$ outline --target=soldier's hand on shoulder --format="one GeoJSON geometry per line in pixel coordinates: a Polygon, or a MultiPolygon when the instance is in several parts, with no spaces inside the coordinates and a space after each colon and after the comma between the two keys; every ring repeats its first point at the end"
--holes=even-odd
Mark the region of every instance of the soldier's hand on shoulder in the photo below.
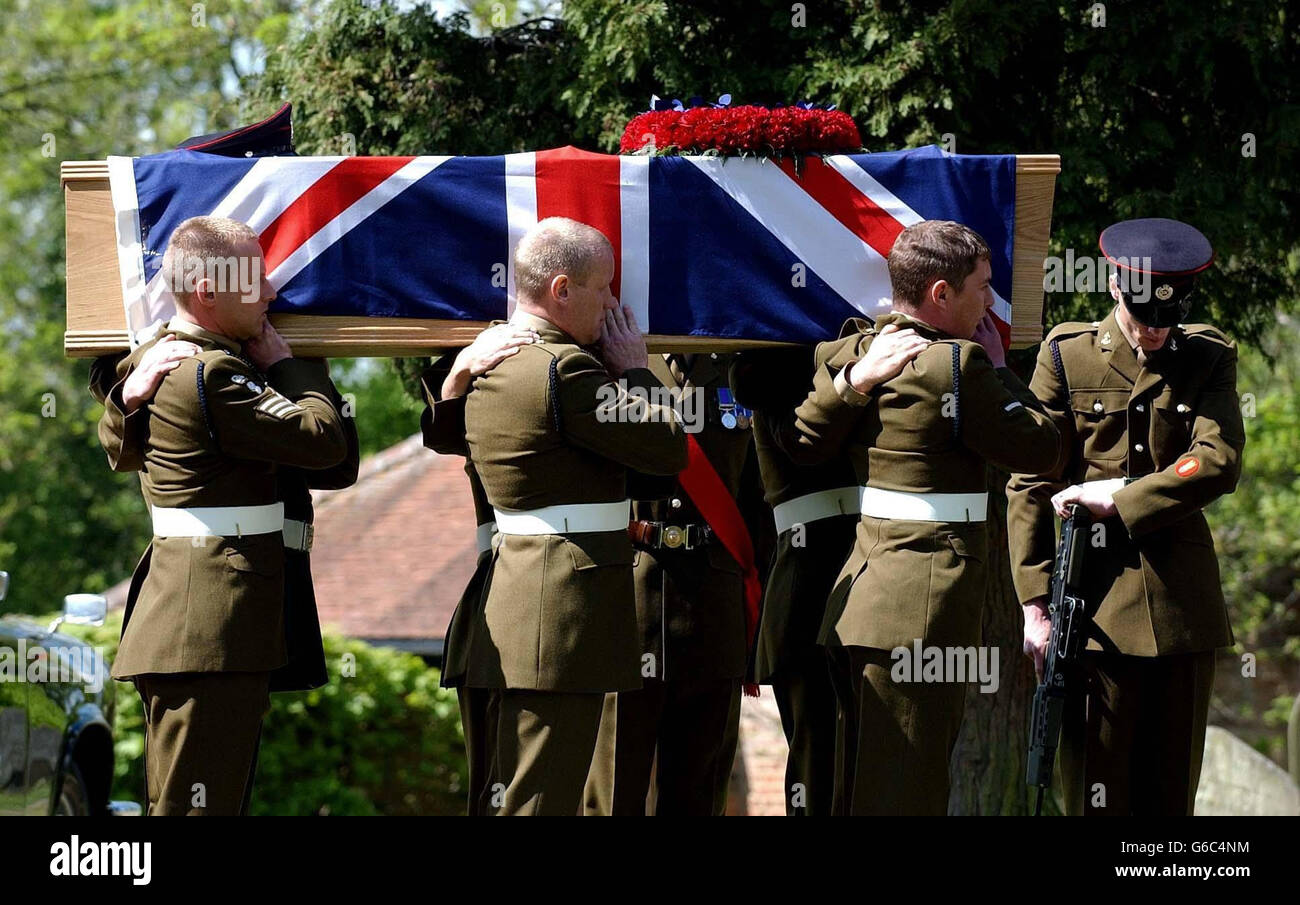
{"type": "Polygon", "coordinates": [[[853,364],[848,375],[848,380],[853,389],[864,395],[876,386],[899,375],[905,366],[929,345],[930,341],[909,328],[900,330],[896,324],[887,324],[875,335],[862,358],[853,364]]]}
{"type": "Polygon", "coordinates": [[[122,395],[125,411],[130,414],[152,399],[166,374],[175,369],[182,361],[199,353],[201,348],[192,342],[176,339],[174,334],[168,334],[144,352],[138,364],[123,383],[122,395]]]}
{"type": "Polygon", "coordinates": [[[293,357],[288,344],[267,320],[263,321],[262,331],[260,335],[245,342],[244,349],[249,358],[259,370],[265,373],[275,364],[282,360],[293,357]]]}
{"type": "Polygon", "coordinates": [[[648,354],[646,344],[631,309],[624,305],[613,310],[607,311],[601,333],[600,344],[603,362],[611,376],[620,378],[628,369],[648,367],[648,354]]]}
{"type": "Polygon", "coordinates": [[[458,354],[441,388],[441,399],[450,399],[465,395],[473,378],[486,373],[502,361],[516,354],[522,346],[540,342],[540,335],[534,330],[507,323],[493,326],[482,331],[473,342],[458,354]]]}

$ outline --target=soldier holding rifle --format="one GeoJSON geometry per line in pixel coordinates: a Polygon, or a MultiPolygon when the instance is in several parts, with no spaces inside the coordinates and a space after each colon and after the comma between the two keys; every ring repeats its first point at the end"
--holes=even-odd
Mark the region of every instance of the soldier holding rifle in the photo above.
{"type": "Polygon", "coordinates": [[[1093,617],[1084,659],[1085,693],[1073,697],[1065,712],[1061,743],[1062,782],[1068,814],[1191,814],[1195,801],[1214,674],[1214,651],[1233,642],[1204,506],[1236,487],[1245,437],[1236,388],[1236,345],[1213,326],[1179,323],[1188,313],[1197,275],[1212,265],[1210,242],[1194,227],[1169,219],[1142,219],[1117,223],[1102,233],[1099,245],[1118,270],[1109,283],[1116,306],[1102,322],[1059,324],[1042,344],[1031,386],[1062,434],[1062,456],[1050,470],[1013,475],[1008,487],[1008,520],[1014,582],[1025,612],[1025,648],[1039,667],[1051,631],[1046,604],[1054,541],[1054,519],[1077,503],[1093,516],[1080,591],[1093,617]]]}

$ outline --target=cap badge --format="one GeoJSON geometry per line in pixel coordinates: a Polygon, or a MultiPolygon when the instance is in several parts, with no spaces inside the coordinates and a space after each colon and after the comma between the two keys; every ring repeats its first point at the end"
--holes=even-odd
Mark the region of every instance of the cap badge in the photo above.
{"type": "Polygon", "coordinates": [[[1168,284],[1161,284],[1156,288],[1155,293],[1156,297],[1162,301],[1166,301],[1172,297],[1174,291],[1172,286],[1168,284]]]}

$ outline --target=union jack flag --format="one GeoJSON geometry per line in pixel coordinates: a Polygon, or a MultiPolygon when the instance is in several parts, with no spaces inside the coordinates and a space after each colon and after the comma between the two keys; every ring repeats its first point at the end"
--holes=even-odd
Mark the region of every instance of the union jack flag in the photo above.
{"type": "Polygon", "coordinates": [[[879,314],[889,307],[888,252],[901,229],[923,219],[954,219],[980,232],[992,250],[993,312],[1008,340],[1015,208],[1015,156],[953,155],[934,147],[895,152],[809,157],[797,173],[792,162],[744,158],[603,155],[567,148],[494,156],[232,158],[185,150],[138,158],[109,158],[127,324],[133,333],[174,310],[159,267],[170,235],[180,222],[195,215],[221,215],[247,222],[258,233],[277,298],[272,312],[485,321],[506,316],[512,306],[514,245],[528,228],[545,216],[567,216],[596,226],[612,241],[617,261],[613,290],[647,333],[802,342],[831,338],[846,317],[879,314]]]}

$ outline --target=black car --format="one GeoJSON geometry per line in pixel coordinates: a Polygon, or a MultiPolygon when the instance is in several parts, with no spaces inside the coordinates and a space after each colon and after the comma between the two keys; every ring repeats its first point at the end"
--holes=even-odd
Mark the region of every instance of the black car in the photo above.
{"type": "MultiPolygon", "coordinates": [[[[102,624],[107,607],[103,596],[76,593],[65,598],[63,615],[47,628],[17,617],[0,615],[0,815],[138,815],[139,805],[109,801],[114,755],[112,732],[114,688],[103,653],[78,639],[56,632],[59,624],[102,624]]],[[[0,602],[7,592],[9,575],[0,571],[0,602]]]]}

